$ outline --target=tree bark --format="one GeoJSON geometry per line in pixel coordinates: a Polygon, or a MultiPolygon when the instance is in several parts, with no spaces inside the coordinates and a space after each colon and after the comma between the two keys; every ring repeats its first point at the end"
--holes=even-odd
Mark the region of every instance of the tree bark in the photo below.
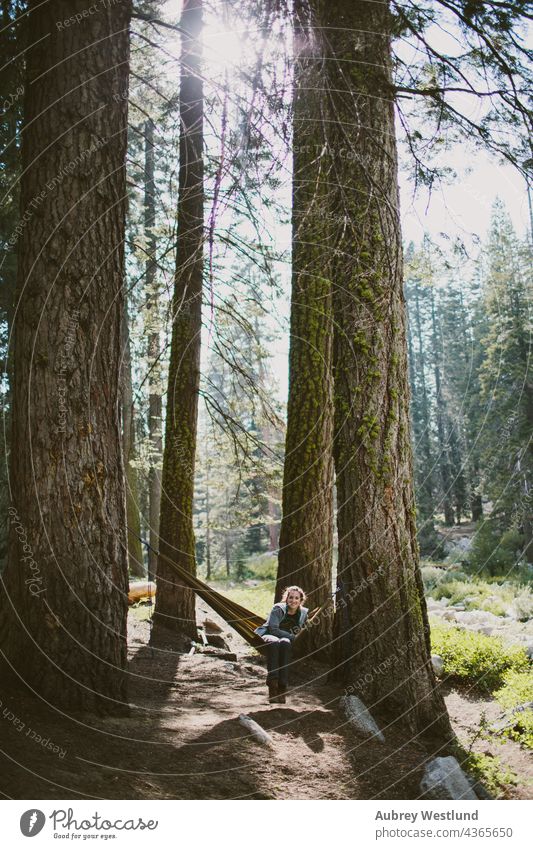
{"type": "Polygon", "coordinates": [[[442,362],[440,338],[437,327],[433,288],[430,288],[431,306],[432,336],[434,360],[434,368],[436,403],[437,432],[439,449],[439,464],[442,488],[442,504],[446,526],[453,526],[455,517],[452,501],[452,478],[449,457],[449,449],[447,443],[445,402],[442,390],[441,362],[442,362]]]}
{"type": "Polygon", "coordinates": [[[97,11],[78,25],[64,27],[63,22],[86,8],[84,0],[29,2],[29,47],[26,52],[25,121],[22,137],[21,215],[18,236],[19,255],[14,352],[13,431],[10,473],[10,559],[1,583],[2,650],[11,667],[34,692],[61,709],[121,711],[126,700],[126,626],[128,585],[124,469],[121,446],[120,395],[121,326],[123,315],[124,254],[130,2],[122,2],[97,11]]]}
{"type": "Polygon", "coordinates": [[[131,349],[129,330],[129,313],[127,300],[125,296],[124,307],[123,334],[122,416],[123,422],[123,448],[126,483],[126,509],[129,573],[134,577],[145,577],[142,546],[140,535],[141,530],[139,500],[138,476],[136,468],[130,463],[135,457],[135,415],[133,399],[132,376],[131,349]]]}
{"type": "MultiPolygon", "coordinates": [[[[327,152],[327,126],[324,121],[321,81],[325,64],[320,33],[314,32],[315,11],[299,0],[295,5],[293,124],[294,137],[292,223],[292,283],[289,362],[289,387],[276,598],[280,599],[284,588],[293,584],[301,586],[307,593],[310,608],[322,605],[330,596],[332,588],[333,512],[333,462],[332,313],[327,214],[328,175],[331,165],[327,152]]],[[[320,622],[305,635],[305,651],[324,650],[331,642],[332,618],[321,617],[320,622]]]]}
{"type": "Polygon", "coordinates": [[[428,621],[418,561],[413,490],[413,466],[410,440],[409,399],[405,314],[390,43],[391,17],[388,4],[330,0],[323,5],[322,30],[327,41],[327,70],[333,194],[329,208],[336,217],[337,238],[334,247],[334,318],[335,436],[334,447],[338,503],[339,577],[343,587],[338,609],[340,661],[346,682],[371,711],[383,712],[403,722],[414,733],[428,732],[447,739],[451,734],[448,717],[431,668],[428,621]]]}
{"type": "Polygon", "coordinates": [[[161,471],[160,466],[163,454],[162,421],[162,397],[160,385],[160,339],[157,284],[156,274],[157,270],[156,262],[157,240],[154,230],[155,224],[155,179],[154,126],[152,120],[146,120],[145,125],[145,165],[144,188],[144,226],[147,243],[147,257],[145,267],[145,282],[148,295],[147,300],[148,359],[150,371],[149,380],[149,429],[150,451],[149,488],[149,528],[148,575],[150,580],[154,580],[157,570],[157,552],[159,548],[159,529],[161,498],[161,471]]]}
{"type": "MultiPolygon", "coordinates": [[[[182,41],[180,101],[180,144],[177,261],[173,302],[173,327],[169,371],[164,455],[163,460],[160,532],[160,552],[195,575],[196,569],[195,546],[192,514],[193,506],[198,400],[200,373],[201,315],[203,267],[204,218],[203,213],[203,91],[200,38],[202,26],[202,3],[198,0],[185,0],[181,19],[182,41]]],[[[196,638],[195,596],[192,590],[180,583],[175,574],[160,557],[157,572],[157,591],[154,623],[196,638]]]]}

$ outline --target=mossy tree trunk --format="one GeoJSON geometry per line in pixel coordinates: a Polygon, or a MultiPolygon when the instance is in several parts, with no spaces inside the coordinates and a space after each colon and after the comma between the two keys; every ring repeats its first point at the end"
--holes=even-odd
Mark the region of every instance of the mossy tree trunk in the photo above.
{"type": "Polygon", "coordinates": [[[418,561],[413,490],[413,466],[410,441],[408,371],[406,345],[406,315],[402,284],[402,257],[390,44],[391,17],[388,4],[331,0],[323,5],[322,31],[327,42],[327,76],[334,197],[329,207],[337,218],[334,251],[334,302],[335,453],[339,550],[338,574],[345,592],[339,601],[338,620],[342,638],[338,641],[345,680],[373,712],[386,712],[404,722],[413,733],[426,732],[450,736],[449,721],[431,668],[428,621],[418,561]]]}
{"type": "Polygon", "coordinates": [[[86,10],[85,0],[50,0],[45,4],[33,0],[29,4],[21,184],[21,213],[18,235],[19,255],[14,336],[13,424],[10,473],[10,558],[0,586],[2,652],[21,680],[58,709],[123,711],[126,694],[127,553],[124,470],[121,439],[120,406],[126,192],[126,162],[130,2],[119,2],[85,19],[81,25],[60,28],[54,24],[86,10]]]}
{"type": "MultiPolygon", "coordinates": [[[[315,28],[315,19],[307,4],[299,0],[295,3],[293,127],[292,281],[287,422],[276,599],[280,599],[284,587],[294,584],[304,587],[311,608],[323,604],[331,594],[333,530],[333,469],[332,314],[327,212],[328,173],[332,165],[328,156],[321,87],[324,65],[321,34],[315,28]]],[[[329,646],[332,618],[322,616],[315,627],[306,634],[305,653],[329,646]]]]}
{"type": "MultiPolygon", "coordinates": [[[[180,92],[180,142],[177,261],[173,302],[173,326],[169,370],[165,438],[163,461],[159,551],[192,573],[196,571],[193,519],[194,473],[197,436],[197,422],[200,362],[204,224],[203,149],[203,92],[200,38],[202,26],[202,5],[200,0],[185,0],[181,17],[182,46],[180,92]]],[[[154,624],[196,638],[195,595],[189,588],[183,585],[163,559],[159,557],[157,571],[157,588],[154,624]]]]}

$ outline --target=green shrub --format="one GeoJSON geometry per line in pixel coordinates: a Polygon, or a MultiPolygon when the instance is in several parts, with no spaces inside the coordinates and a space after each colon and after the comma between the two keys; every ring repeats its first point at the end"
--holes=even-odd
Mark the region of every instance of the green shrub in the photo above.
{"type": "Polygon", "coordinates": [[[421,567],[421,571],[425,592],[428,594],[433,595],[433,590],[446,578],[447,572],[443,569],[431,564],[423,564],[421,567]]]}
{"type": "Polygon", "coordinates": [[[470,683],[485,690],[491,691],[503,685],[505,673],[509,671],[526,671],[529,667],[529,660],[523,648],[516,646],[507,646],[498,638],[433,623],[431,631],[432,650],[442,657],[446,674],[460,681],[470,683]]]}
{"type": "Polygon", "coordinates": [[[417,536],[421,555],[429,557],[433,560],[443,560],[446,556],[446,550],[445,541],[440,533],[438,533],[431,521],[428,520],[424,522],[419,522],[419,527],[417,536]]]}
{"type": "MultiPolygon", "coordinates": [[[[505,709],[510,711],[514,708],[529,702],[533,699],[533,669],[522,671],[509,670],[504,676],[504,685],[493,694],[496,699],[505,709]]],[[[533,749],[533,709],[526,709],[508,717],[513,720],[513,724],[503,730],[503,734],[519,742],[528,748],[533,749]]]]}
{"type": "Polygon", "coordinates": [[[520,557],[524,542],[523,536],[514,529],[506,531],[502,534],[495,520],[487,519],[479,525],[466,559],[469,571],[482,572],[493,576],[495,575],[508,574],[511,570],[519,567],[520,557]]]}
{"type": "Polygon", "coordinates": [[[473,587],[470,583],[463,581],[459,581],[449,576],[442,580],[432,593],[432,596],[437,600],[443,597],[449,598],[451,604],[462,602],[468,595],[472,595],[473,591],[473,587]]]}
{"type": "Polygon", "coordinates": [[[260,556],[253,556],[248,558],[246,563],[247,567],[250,572],[252,577],[262,580],[276,581],[278,564],[276,555],[262,555],[260,556]]]}
{"type": "Polygon", "coordinates": [[[518,620],[523,621],[527,621],[533,618],[533,594],[530,588],[526,585],[514,599],[512,603],[513,612],[518,620]]]}
{"type": "Polygon", "coordinates": [[[518,781],[517,775],[507,767],[502,764],[499,758],[471,751],[466,753],[458,753],[457,757],[463,769],[476,780],[480,781],[493,796],[497,797],[501,795],[502,791],[510,785],[516,785],[518,781]]]}

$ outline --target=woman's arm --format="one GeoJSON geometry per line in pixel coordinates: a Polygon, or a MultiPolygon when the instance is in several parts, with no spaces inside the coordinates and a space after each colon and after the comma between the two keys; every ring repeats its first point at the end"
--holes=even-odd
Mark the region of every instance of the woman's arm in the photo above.
{"type": "Polygon", "coordinates": [[[295,635],[280,628],[279,626],[285,614],[285,613],[281,607],[275,605],[272,609],[267,621],[268,633],[276,637],[289,639],[293,641],[295,635]]]}

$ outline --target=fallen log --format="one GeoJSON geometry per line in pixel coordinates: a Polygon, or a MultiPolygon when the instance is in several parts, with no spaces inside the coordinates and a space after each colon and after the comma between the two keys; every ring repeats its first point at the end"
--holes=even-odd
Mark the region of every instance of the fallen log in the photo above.
{"type": "Polygon", "coordinates": [[[128,603],[131,604],[144,599],[148,599],[155,596],[156,590],[156,586],[155,582],[134,582],[129,585],[128,599],[128,603]]]}

